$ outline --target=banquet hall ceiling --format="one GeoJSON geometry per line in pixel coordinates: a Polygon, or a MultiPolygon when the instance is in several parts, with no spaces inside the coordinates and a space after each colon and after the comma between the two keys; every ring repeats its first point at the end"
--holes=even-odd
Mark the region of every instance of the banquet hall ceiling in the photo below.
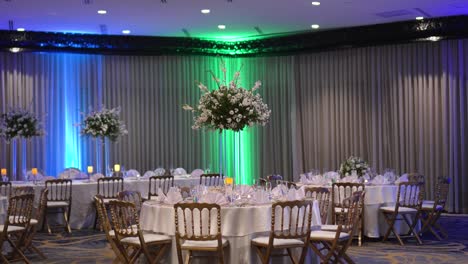
{"type": "Polygon", "coordinates": [[[231,39],[262,36],[298,32],[307,32],[364,25],[378,24],[409,20],[413,20],[417,17],[431,18],[436,17],[468,14],[468,0],[321,0],[319,5],[312,5],[312,0],[65,0],[0,0],[0,30],[16,30],[23,27],[26,31],[46,31],[57,32],[123,35],[122,30],[129,30],[131,35],[191,37],[221,39],[231,39]],[[210,9],[210,14],[202,14],[201,9],[210,9]],[[314,24],[320,25],[317,30],[310,27],[314,24]],[[105,10],[107,14],[98,14],[98,10],[105,10]],[[219,29],[217,25],[225,25],[226,29],[219,29]]]}

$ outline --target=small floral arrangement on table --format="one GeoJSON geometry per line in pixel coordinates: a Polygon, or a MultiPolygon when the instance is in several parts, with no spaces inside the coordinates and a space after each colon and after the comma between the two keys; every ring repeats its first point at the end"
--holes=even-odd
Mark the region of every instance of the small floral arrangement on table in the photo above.
{"type": "Polygon", "coordinates": [[[104,107],[98,111],[93,111],[86,115],[84,119],[80,125],[81,127],[81,135],[88,136],[95,138],[103,138],[108,137],[111,141],[115,141],[121,136],[128,134],[126,127],[122,120],[120,120],[120,108],[108,109],[104,107]]]}
{"type": "Polygon", "coordinates": [[[268,123],[271,111],[263,101],[261,96],[255,92],[261,87],[261,82],[257,81],[253,87],[249,90],[238,86],[238,82],[240,74],[240,70],[235,73],[233,80],[226,86],[226,70],[223,62],[222,69],[224,76],[224,81],[218,80],[210,70],[210,72],[218,85],[218,89],[211,91],[201,83],[197,84],[203,94],[200,99],[197,107],[192,107],[187,104],[183,106],[183,110],[191,111],[195,114],[194,119],[194,125],[191,127],[196,130],[202,128],[209,130],[227,130],[240,131],[247,126],[250,127],[259,124],[263,126],[268,123]]]}
{"type": "Polygon", "coordinates": [[[34,113],[29,110],[24,108],[16,107],[17,108],[12,108],[7,112],[1,115],[0,116],[0,137],[4,139],[8,143],[9,143],[16,138],[26,138],[28,139],[33,137],[45,135],[45,131],[42,127],[42,124],[39,119],[34,113]]]}
{"type": "Polygon", "coordinates": [[[356,173],[359,177],[362,176],[368,172],[369,168],[369,167],[368,163],[359,157],[350,156],[346,161],[345,161],[340,165],[339,174],[343,176],[347,176],[351,175],[353,171],[356,171],[356,173]]]}

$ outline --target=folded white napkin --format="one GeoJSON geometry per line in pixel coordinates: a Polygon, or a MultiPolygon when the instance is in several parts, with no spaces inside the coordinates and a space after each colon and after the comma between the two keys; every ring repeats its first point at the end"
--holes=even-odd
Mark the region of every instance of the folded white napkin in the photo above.
{"type": "Polygon", "coordinates": [[[305,185],[309,184],[309,180],[306,174],[300,174],[300,183],[305,184],[305,185]]]}
{"type": "Polygon", "coordinates": [[[401,182],[408,182],[408,176],[407,174],[403,174],[402,176],[398,178],[395,182],[395,184],[399,184],[401,182]]]}
{"type": "Polygon", "coordinates": [[[155,172],[153,171],[148,171],[144,173],[143,178],[149,178],[153,176],[157,176],[155,172]]]}
{"type": "Polygon", "coordinates": [[[65,170],[59,174],[59,179],[76,179],[81,178],[81,171],[77,169],[73,168],[70,168],[65,170]]]}
{"type": "Polygon", "coordinates": [[[163,168],[158,168],[154,170],[155,175],[153,176],[162,176],[165,174],[166,170],[163,168]]]}
{"type": "Polygon", "coordinates": [[[56,178],[52,176],[46,176],[44,177],[43,178],[44,181],[50,180],[54,180],[56,178]]]}
{"type": "Polygon", "coordinates": [[[333,181],[332,180],[336,181],[340,179],[340,175],[337,172],[333,171],[329,171],[331,172],[327,172],[323,174],[323,177],[329,181],[333,181]]]}
{"type": "Polygon", "coordinates": [[[138,171],[134,169],[131,169],[126,172],[126,177],[136,177],[140,174],[139,173],[138,171]]]}
{"type": "Polygon", "coordinates": [[[224,205],[228,203],[227,199],[226,198],[223,194],[216,192],[209,192],[200,197],[200,202],[205,203],[213,203],[221,205],[224,205]]]}
{"type": "Polygon", "coordinates": [[[385,172],[383,176],[389,184],[394,183],[397,178],[397,175],[393,172],[385,172]]]}
{"type": "Polygon", "coordinates": [[[177,188],[173,187],[171,187],[166,195],[166,197],[164,201],[164,203],[169,204],[175,204],[183,201],[183,198],[180,192],[177,188]]]}
{"type": "Polygon", "coordinates": [[[380,185],[389,184],[388,180],[382,175],[378,175],[372,180],[372,184],[376,185],[380,185]]]}
{"type": "Polygon", "coordinates": [[[173,174],[174,176],[187,175],[187,171],[186,173],[185,169],[181,168],[176,168],[173,172],[173,174]]]}
{"type": "Polygon", "coordinates": [[[272,192],[272,196],[277,197],[282,197],[288,194],[288,190],[287,186],[281,184],[272,189],[271,194],[272,192]]]}
{"type": "Polygon", "coordinates": [[[309,181],[309,184],[314,185],[323,185],[328,183],[329,181],[325,178],[320,175],[315,175],[314,177],[313,175],[309,181]]]}
{"type": "Polygon", "coordinates": [[[191,176],[192,177],[200,177],[203,173],[204,175],[204,171],[201,169],[196,169],[192,171],[191,176]]]}
{"type": "Polygon", "coordinates": [[[301,200],[305,198],[305,194],[304,191],[297,190],[293,188],[289,189],[287,196],[288,201],[301,200]]]}
{"type": "Polygon", "coordinates": [[[268,203],[270,202],[268,193],[265,191],[263,190],[259,190],[254,193],[254,199],[253,199],[256,204],[263,204],[268,203]]]}
{"type": "Polygon", "coordinates": [[[95,182],[97,182],[99,178],[104,178],[104,175],[100,173],[96,173],[90,176],[90,181],[95,182]]]}
{"type": "Polygon", "coordinates": [[[236,187],[235,188],[237,193],[241,196],[243,196],[252,195],[254,190],[253,189],[251,186],[247,185],[236,185],[236,187]]]}

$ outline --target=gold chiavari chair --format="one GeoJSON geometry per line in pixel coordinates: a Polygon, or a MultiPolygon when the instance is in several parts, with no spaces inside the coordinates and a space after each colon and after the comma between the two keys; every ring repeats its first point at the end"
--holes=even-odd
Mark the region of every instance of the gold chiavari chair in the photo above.
{"type": "Polygon", "coordinates": [[[95,195],[94,200],[97,211],[98,216],[102,227],[105,233],[106,238],[115,254],[117,258],[112,263],[118,263],[118,261],[123,263],[127,263],[127,259],[123,256],[122,251],[125,250],[116,238],[115,233],[111,226],[108,216],[106,207],[104,203],[103,197],[100,195],[95,195]]]}
{"type": "Polygon", "coordinates": [[[398,192],[395,206],[385,206],[380,208],[381,211],[388,225],[388,229],[382,241],[386,241],[392,232],[396,237],[402,247],[404,244],[399,233],[395,228],[395,222],[403,220],[409,228],[408,232],[405,236],[414,237],[420,245],[422,242],[418,234],[414,229],[418,222],[422,203],[422,190],[424,187],[424,183],[420,182],[403,182],[398,184],[398,192]],[[397,217],[401,215],[401,219],[397,217]]]}
{"type": "Polygon", "coordinates": [[[46,214],[46,209],[48,197],[48,189],[44,187],[41,191],[38,210],[36,212],[34,218],[31,218],[29,226],[26,231],[26,235],[23,242],[18,243],[18,248],[19,246],[24,253],[27,249],[28,250],[37,254],[43,259],[47,259],[43,252],[38,249],[33,243],[33,240],[36,233],[39,222],[39,220],[43,219],[45,212],[46,214]]]}
{"type": "Polygon", "coordinates": [[[130,202],[134,204],[138,213],[140,213],[143,201],[142,202],[142,197],[140,192],[138,191],[123,191],[118,193],[118,199],[122,201],[130,202]]]}
{"type": "Polygon", "coordinates": [[[271,210],[272,214],[271,223],[271,230],[269,236],[263,236],[252,239],[251,244],[255,249],[263,264],[269,264],[271,257],[278,256],[287,256],[285,255],[273,255],[273,251],[285,250],[293,263],[304,263],[308,245],[311,229],[312,209],[313,201],[309,200],[301,201],[298,200],[294,201],[278,202],[273,204],[271,210]],[[292,248],[302,248],[301,254],[298,261],[293,255],[292,248]]]}
{"type": "Polygon", "coordinates": [[[217,252],[218,263],[224,263],[224,248],[228,246],[229,242],[222,237],[221,228],[221,210],[220,206],[216,204],[200,203],[179,203],[174,205],[175,220],[176,234],[175,233],[178,259],[179,264],[184,263],[182,253],[183,250],[187,251],[186,263],[190,263],[191,259],[197,257],[204,257],[202,256],[193,256],[192,251],[217,252]],[[211,226],[212,218],[216,219],[217,226],[211,226]]]}
{"type": "MultiPolygon", "coordinates": [[[[16,241],[23,241],[30,223],[33,208],[34,196],[33,194],[27,194],[23,195],[18,195],[10,197],[7,216],[4,224],[0,226],[1,233],[0,234],[0,249],[5,241],[9,243],[13,250],[12,257],[17,255],[26,263],[31,263],[25,256],[21,249],[11,238],[16,237],[19,239],[16,241]]],[[[8,259],[4,256],[2,251],[1,257],[4,263],[9,263],[8,259]]]]}
{"type": "Polygon", "coordinates": [[[429,230],[438,240],[442,240],[442,237],[447,238],[448,236],[447,232],[438,222],[441,215],[445,208],[448,196],[451,179],[440,177],[437,182],[435,193],[435,201],[423,201],[421,211],[421,219],[422,223],[421,234],[429,230]]]}
{"type": "Polygon", "coordinates": [[[162,258],[166,250],[170,247],[172,240],[169,236],[157,234],[144,233],[140,228],[138,214],[135,205],[129,202],[115,200],[111,200],[110,205],[111,217],[116,239],[122,246],[121,248],[121,252],[127,263],[136,263],[140,255],[143,254],[148,263],[158,263],[162,258]],[[156,255],[149,252],[149,247],[153,247],[158,248],[156,255]],[[134,248],[135,250],[130,255],[127,249],[134,248]]]}
{"type": "Polygon", "coordinates": [[[0,196],[6,197],[10,197],[11,195],[12,190],[12,186],[11,182],[7,181],[9,182],[0,182],[0,196]]]}
{"type": "Polygon", "coordinates": [[[350,197],[343,200],[341,210],[342,213],[337,216],[341,219],[338,222],[339,224],[335,226],[334,230],[315,230],[311,231],[310,240],[309,244],[312,249],[320,258],[322,263],[355,263],[346,253],[353,240],[353,236],[357,229],[359,222],[360,205],[365,196],[365,192],[361,191],[354,192],[350,197]]]}
{"type": "Polygon", "coordinates": [[[48,213],[58,213],[62,214],[65,222],[65,231],[71,234],[71,228],[69,223],[70,219],[72,202],[72,179],[55,179],[53,180],[48,180],[45,182],[45,186],[48,190],[48,195],[46,207],[43,219],[42,230],[46,224],[49,234],[52,234],[51,228],[48,222],[48,213]]]}
{"type": "MultiPolygon", "coordinates": [[[[337,215],[341,214],[343,205],[342,202],[346,199],[353,196],[351,195],[357,191],[365,191],[365,185],[361,183],[332,183],[332,194],[331,192],[332,200],[332,224],[334,225],[338,224],[337,221],[337,215]]],[[[362,204],[360,204],[359,216],[358,237],[358,245],[361,246],[362,244],[362,240],[364,236],[364,200],[362,200],[362,204]]]]}
{"type": "Polygon", "coordinates": [[[327,222],[329,205],[330,203],[330,191],[328,188],[320,187],[306,187],[305,190],[305,194],[306,198],[311,198],[309,199],[317,200],[319,204],[321,221],[324,226],[327,222]]]}
{"type": "MultiPolygon", "coordinates": [[[[97,182],[97,194],[102,196],[105,207],[108,208],[109,202],[113,200],[117,200],[118,198],[118,193],[124,190],[124,179],[121,177],[102,177],[104,178],[99,178],[97,182]]],[[[98,216],[96,212],[94,223],[94,229],[96,229],[98,220],[98,216]]]]}
{"type": "Polygon", "coordinates": [[[223,179],[219,173],[213,173],[211,174],[202,174],[200,177],[199,185],[212,186],[221,186],[223,183],[223,179]]]}
{"type": "Polygon", "coordinates": [[[163,193],[166,195],[170,188],[174,186],[174,176],[151,176],[149,180],[148,200],[155,199],[158,195],[158,189],[162,189],[163,193]]]}

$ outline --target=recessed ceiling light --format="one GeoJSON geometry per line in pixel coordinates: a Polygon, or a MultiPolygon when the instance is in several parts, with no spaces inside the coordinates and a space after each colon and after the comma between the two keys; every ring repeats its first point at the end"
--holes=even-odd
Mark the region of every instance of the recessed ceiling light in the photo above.
{"type": "Polygon", "coordinates": [[[419,16],[414,19],[418,20],[422,20],[425,18],[423,16],[419,16]]]}
{"type": "Polygon", "coordinates": [[[125,34],[129,34],[132,32],[129,30],[122,30],[122,33],[125,34]]]}
{"type": "Polygon", "coordinates": [[[312,5],[317,6],[321,5],[320,4],[320,2],[316,1],[312,2],[312,5]]]}
{"type": "Polygon", "coordinates": [[[105,10],[98,10],[97,13],[100,14],[107,14],[107,11],[105,10]]]}
{"type": "Polygon", "coordinates": [[[225,25],[218,25],[218,28],[223,30],[227,27],[225,25]]]}
{"type": "Polygon", "coordinates": [[[25,28],[17,28],[17,32],[18,31],[22,32],[25,31],[25,28]]]}
{"type": "Polygon", "coordinates": [[[17,47],[13,47],[9,49],[10,51],[14,53],[18,53],[21,49],[17,47]]]}
{"type": "Polygon", "coordinates": [[[318,24],[314,24],[310,26],[312,27],[310,28],[317,29],[320,27],[318,24]]]}
{"type": "Polygon", "coordinates": [[[210,13],[210,9],[203,9],[202,8],[201,13],[205,14],[209,14],[210,13]]]}

